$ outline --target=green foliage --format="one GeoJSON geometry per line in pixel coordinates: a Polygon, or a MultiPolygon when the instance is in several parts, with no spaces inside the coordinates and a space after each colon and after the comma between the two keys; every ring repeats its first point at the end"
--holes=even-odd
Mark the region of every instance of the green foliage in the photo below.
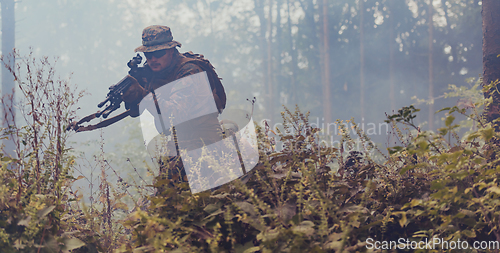
{"type": "Polygon", "coordinates": [[[482,98],[477,90],[478,83],[470,90],[463,88],[449,87],[456,93],[452,96],[458,96],[469,101],[469,106],[465,107],[456,106],[440,110],[447,111],[444,128],[439,129],[437,133],[423,132],[411,138],[409,144],[394,151],[389,162],[393,163],[394,169],[399,171],[402,177],[408,176],[414,178],[418,176],[427,189],[420,192],[420,196],[409,201],[397,210],[400,215],[405,215],[398,218],[402,227],[416,227],[419,231],[412,231],[411,235],[416,241],[436,237],[451,241],[466,240],[471,246],[473,241],[482,240],[500,241],[500,234],[498,228],[498,216],[500,212],[497,199],[499,163],[497,156],[499,140],[499,133],[495,131],[496,123],[487,123],[479,112],[484,105],[487,109],[491,102],[482,98]],[[471,129],[462,140],[458,138],[457,130],[460,126],[453,124],[455,117],[451,114],[458,113],[463,115],[477,127],[471,129]],[[450,141],[450,136],[454,136],[458,140],[454,146],[450,141]]]}
{"type": "MultiPolygon", "coordinates": [[[[0,246],[3,252],[287,252],[305,252],[368,251],[368,238],[378,241],[396,241],[402,237],[417,242],[439,238],[450,241],[466,241],[471,245],[476,241],[500,241],[500,204],[497,200],[500,194],[500,160],[498,156],[500,140],[497,123],[484,121],[482,109],[490,106],[491,100],[481,99],[477,85],[470,89],[452,87],[449,96],[465,98],[468,106],[459,105],[440,110],[445,113],[444,127],[435,132],[422,131],[413,122],[419,110],[412,106],[406,107],[387,117],[401,146],[389,147],[389,154],[382,163],[376,163],[369,154],[376,150],[359,126],[352,122],[353,129],[363,144],[363,150],[351,150],[355,141],[346,125],[338,123],[341,139],[339,148],[320,145],[320,129],[312,127],[306,114],[286,109],[282,114],[284,130],[272,129],[267,125],[258,129],[260,161],[246,176],[213,190],[191,195],[188,184],[159,174],[150,187],[155,190],[154,194],[137,185],[135,191],[128,191],[129,186],[102,156],[96,157],[97,166],[101,169],[97,194],[89,204],[81,202],[82,195],[72,191],[71,186],[78,179],[71,176],[75,163],[66,146],[65,122],[74,115],[71,107],[78,97],[71,97],[66,82],[53,81],[51,74],[45,80],[43,74],[31,79],[30,70],[21,75],[18,69],[16,78],[27,100],[24,104],[25,124],[4,129],[3,136],[17,140],[17,157],[0,156],[0,246]],[[458,114],[469,122],[468,131],[461,139],[458,132],[464,124],[454,124],[458,114]],[[119,184],[113,187],[105,173],[112,169],[118,177],[119,184]],[[275,149],[277,139],[285,144],[282,150],[275,149]],[[46,106],[44,110],[34,110],[40,106],[46,106]],[[136,206],[130,211],[130,201],[136,206]]],[[[38,73],[45,73],[31,57],[21,63],[38,73]]],[[[40,64],[48,66],[45,58],[40,64]]]]}
{"type": "Polygon", "coordinates": [[[6,109],[3,118],[10,127],[1,130],[3,139],[12,139],[15,144],[15,153],[13,158],[2,153],[0,161],[0,245],[2,252],[56,252],[73,250],[81,247],[85,244],[75,236],[75,232],[68,220],[72,219],[73,215],[69,204],[76,200],[70,188],[73,182],[77,180],[71,176],[71,169],[74,164],[74,159],[69,153],[66,143],[68,135],[64,130],[68,121],[74,114],[73,107],[83,93],[74,93],[76,87],[72,87],[67,80],[55,79],[53,63],[47,58],[36,59],[32,54],[24,57],[15,52],[16,64],[15,69],[10,69],[17,83],[17,88],[21,95],[21,101],[14,105],[12,96],[2,97],[2,106],[6,109]],[[17,114],[21,119],[13,120],[13,105],[18,108],[22,114],[17,114]]]}
{"type": "Polygon", "coordinates": [[[415,113],[419,111],[420,111],[420,109],[416,109],[413,105],[408,106],[410,107],[402,107],[404,108],[398,110],[398,113],[390,116],[388,116],[388,120],[385,120],[385,122],[389,123],[393,120],[397,122],[403,122],[410,125],[414,126],[413,121],[414,117],[415,119],[416,117],[415,113]]]}
{"type": "MultiPolygon", "coordinates": [[[[215,190],[194,195],[190,194],[186,183],[180,183],[161,177],[157,178],[154,187],[164,189],[150,199],[149,209],[134,212],[125,223],[133,232],[134,242],[120,248],[125,252],[136,250],[162,252],[176,250],[180,252],[323,252],[364,249],[366,239],[380,234],[385,238],[393,236],[410,236],[402,229],[388,232],[387,227],[392,219],[390,212],[395,209],[394,205],[402,206],[411,198],[417,197],[422,184],[403,184],[399,174],[375,163],[362,152],[352,151],[344,158],[342,149],[319,146],[317,133],[321,130],[310,126],[306,115],[286,109],[283,115],[285,131],[281,132],[277,129],[277,135],[286,147],[281,151],[274,151],[274,138],[269,135],[275,132],[267,127],[259,129],[261,161],[250,173],[250,177],[235,181],[215,190]],[[337,161],[339,169],[334,171],[330,165],[337,161]],[[402,187],[395,187],[394,180],[398,180],[402,187]],[[165,190],[165,185],[173,185],[165,190]]],[[[343,132],[341,148],[353,141],[346,128],[343,132]]],[[[355,123],[355,129],[363,141],[368,141],[355,123]]]]}
{"type": "MultiPolygon", "coordinates": [[[[273,130],[267,127],[259,129],[261,161],[248,178],[237,180],[216,190],[195,195],[190,194],[187,185],[158,177],[154,186],[160,188],[169,184],[174,185],[150,198],[150,208],[132,213],[126,224],[133,232],[133,241],[122,247],[121,251],[228,252],[310,252],[365,251],[368,238],[380,241],[404,238],[417,242],[435,237],[450,241],[465,240],[471,245],[476,240],[500,240],[499,222],[500,208],[496,199],[500,193],[499,183],[498,134],[491,123],[486,123],[476,111],[486,102],[477,100],[470,114],[465,108],[446,108],[445,127],[437,132],[422,132],[412,121],[419,110],[412,106],[404,108],[388,118],[403,146],[393,147],[384,164],[377,164],[366,154],[368,150],[345,153],[344,146],[353,141],[344,125],[340,123],[342,138],[341,149],[319,146],[317,133],[321,130],[310,126],[305,115],[297,111],[291,112],[286,109],[283,114],[285,131],[276,130],[278,138],[285,143],[283,150],[275,152],[273,130]],[[453,145],[448,136],[458,136],[453,114],[457,112],[467,116],[477,124],[476,129],[453,145]],[[403,134],[398,123],[414,128],[417,134],[403,134]],[[339,169],[334,170],[331,163],[337,163],[339,169]]],[[[364,142],[369,141],[355,123],[356,132],[364,142]]]]}
{"type": "MultiPolygon", "coordinates": [[[[330,201],[340,192],[345,192],[348,187],[333,174],[327,164],[331,163],[336,156],[334,148],[320,148],[316,141],[318,129],[311,128],[306,116],[297,111],[293,113],[287,110],[283,113],[286,131],[293,134],[277,133],[287,148],[280,152],[271,152],[274,148],[269,128],[259,130],[260,136],[261,163],[252,170],[250,178],[235,181],[216,190],[194,195],[190,194],[186,183],[181,183],[158,177],[154,186],[159,188],[165,185],[172,185],[155,196],[150,198],[151,204],[147,211],[139,211],[133,214],[126,223],[134,232],[135,244],[122,247],[124,251],[139,249],[155,251],[164,251],[178,249],[183,252],[258,252],[277,252],[281,251],[300,252],[312,249],[318,251],[340,247],[342,237],[341,228],[350,227],[342,221],[350,214],[359,211],[355,208],[347,209],[335,216],[331,215],[341,208],[330,201]]],[[[365,173],[359,173],[361,178],[373,168],[368,166],[365,173]]],[[[368,183],[358,179],[360,188],[368,183]]]]}

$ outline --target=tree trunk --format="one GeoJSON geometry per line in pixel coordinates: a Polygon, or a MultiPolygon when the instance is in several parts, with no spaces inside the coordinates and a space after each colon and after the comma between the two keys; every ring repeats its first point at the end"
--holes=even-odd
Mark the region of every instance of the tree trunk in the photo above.
{"type": "Polygon", "coordinates": [[[432,0],[429,0],[428,11],[428,28],[429,36],[428,45],[429,57],[428,55],[429,64],[428,68],[429,74],[429,114],[428,118],[429,124],[429,130],[433,130],[434,128],[434,99],[433,66],[433,11],[432,0]]]}
{"type": "MultiPolygon", "coordinates": [[[[303,86],[311,89],[312,84],[322,83],[321,75],[322,76],[321,66],[322,61],[320,57],[321,53],[322,42],[321,38],[322,30],[315,17],[321,16],[321,8],[316,8],[318,1],[314,0],[298,0],[301,6],[304,13],[303,26],[301,26],[302,31],[301,35],[308,39],[307,44],[300,45],[304,50],[306,47],[310,47],[310,49],[304,51],[303,57],[306,58],[308,67],[307,66],[308,75],[307,79],[309,83],[303,86]]],[[[306,90],[303,95],[311,95],[306,90]]],[[[318,109],[322,109],[321,107],[318,109]]]]}
{"type": "MultiPolygon", "coordinates": [[[[488,85],[500,79],[500,58],[496,56],[500,55],[500,16],[498,15],[500,12],[500,1],[496,0],[482,0],[482,17],[483,25],[482,23],[483,37],[483,85],[488,85]]],[[[488,121],[492,121],[500,116],[500,95],[496,93],[487,92],[483,95],[487,98],[493,95],[493,102],[491,106],[487,108],[486,117],[488,121]]]]}
{"type": "Polygon", "coordinates": [[[394,67],[394,43],[395,39],[394,34],[394,11],[393,13],[394,5],[394,0],[390,0],[389,7],[389,22],[390,28],[389,26],[390,31],[389,40],[389,77],[390,91],[389,93],[391,105],[391,111],[395,111],[396,110],[395,105],[395,88],[394,67]]]}
{"type": "Polygon", "coordinates": [[[272,124],[275,124],[274,119],[274,94],[273,79],[272,56],[272,43],[273,33],[272,18],[273,0],[269,0],[269,4],[268,25],[267,29],[268,31],[267,54],[267,75],[268,81],[267,79],[268,87],[268,106],[267,110],[270,116],[270,122],[272,122],[272,124]]]}
{"type": "Polygon", "coordinates": [[[323,76],[322,74],[323,80],[323,107],[324,119],[328,124],[332,122],[331,107],[331,103],[330,99],[331,95],[330,88],[330,75],[329,70],[330,72],[329,62],[330,58],[329,51],[328,14],[328,0],[323,0],[323,58],[323,76]]]}
{"type": "Polygon", "coordinates": [[[274,76],[274,84],[276,92],[279,97],[280,105],[288,106],[288,92],[284,92],[285,90],[289,90],[288,87],[284,87],[283,82],[283,66],[282,62],[284,49],[282,38],[283,28],[281,22],[281,9],[283,4],[283,0],[276,0],[276,21],[275,25],[276,29],[276,33],[274,47],[274,57],[273,66],[275,71],[274,76]]]}
{"type": "Polygon", "coordinates": [[[291,60],[291,69],[292,73],[291,78],[291,88],[292,92],[291,96],[292,104],[296,105],[297,103],[298,105],[297,94],[296,82],[297,68],[297,53],[295,49],[294,48],[292,30],[292,25],[290,15],[290,2],[291,1],[287,0],[287,8],[288,12],[287,15],[287,19],[289,31],[289,41],[291,60]]]}
{"type": "MultiPolygon", "coordinates": [[[[262,70],[261,69],[262,75],[262,83],[263,87],[267,86],[268,77],[267,66],[266,61],[267,63],[266,40],[266,34],[267,22],[265,18],[264,9],[264,0],[254,0],[254,5],[255,11],[259,19],[260,25],[260,32],[258,37],[259,39],[259,50],[261,54],[262,62],[261,64],[262,70]]],[[[268,100],[265,96],[264,99],[264,106],[267,107],[268,100]]]]}
{"type": "MultiPolygon", "coordinates": [[[[13,52],[15,45],[15,4],[14,0],[3,0],[1,3],[2,38],[2,52],[5,62],[9,64],[12,69],[14,69],[15,63],[13,52]]],[[[2,97],[5,98],[8,103],[4,104],[3,112],[3,122],[2,127],[8,127],[9,123],[13,125],[15,118],[15,111],[13,106],[15,97],[14,94],[15,89],[13,76],[7,68],[2,63],[2,97]],[[10,96],[13,97],[8,101],[10,96]]],[[[16,148],[15,144],[14,135],[8,136],[10,138],[3,141],[5,153],[13,157],[14,157],[16,148]]]]}
{"type": "Polygon", "coordinates": [[[365,116],[364,107],[365,96],[364,91],[365,82],[364,73],[365,58],[364,51],[364,9],[363,4],[364,0],[359,0],[360,25],[360,99],[361,117],[361,121],[359,122],[363,121],[365,116]]]}

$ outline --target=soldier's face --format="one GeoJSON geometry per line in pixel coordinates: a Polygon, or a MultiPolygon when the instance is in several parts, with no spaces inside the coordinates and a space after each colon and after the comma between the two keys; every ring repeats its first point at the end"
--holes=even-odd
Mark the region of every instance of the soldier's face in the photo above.
{"type": "Polygon", "coordinates": [[[165,50],[161,50],[149,53],[145,53],[145,55],[147,59],[148,64],[153,71],[156,72],[160,71],[166,68],[171,64],[173,56],[173,54],[175,50],[169,49],[163,49],[165,50]],[[165,55],[164,53],[160,51],[165,51],[165,55]],[[164,54],[162,56],[158,56],[162,54],[164,54]]]}

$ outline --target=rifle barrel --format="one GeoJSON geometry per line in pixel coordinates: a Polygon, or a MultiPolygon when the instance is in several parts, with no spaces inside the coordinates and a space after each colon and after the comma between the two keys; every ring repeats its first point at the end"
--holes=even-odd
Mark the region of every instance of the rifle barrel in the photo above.
{"type": "Polygon", "coordinates": [[[101,102],[97,105],[98,107],[99,108],[100,108],[110,100],[110,96],[107,96],[105,100],[101,102]]]}

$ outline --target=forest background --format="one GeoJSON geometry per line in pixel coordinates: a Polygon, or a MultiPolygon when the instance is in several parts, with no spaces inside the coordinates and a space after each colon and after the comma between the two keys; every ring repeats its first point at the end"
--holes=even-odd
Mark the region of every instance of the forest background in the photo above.
{"type": "MultiPolygon", "coordinates": [[[[222,78],[228,95],[228,107],[253,111],[254,120],[260,124],[265,118],[271,127],[281,122],[282,104],[293,109],[296,103],[302,111],[310,111],[309,122],[328,125],[338,119],[353,119],[364,126],[385,124],[386,114],[411,103],[422,109],[414,123],[425,130],[434,130],[447,125],[442,119],[445,113],[437,114],[433,113],[443,107],[470,104],[470,100],[445,99],[450,84],[472,87],[474,83],[469,78],[477,78],[481,72],[481,0],[336,1],[291,0],[219,1],[111,1],[24,1],[15,3],[15,46],[21,55],[27,54],[32,50],[35,57],[47,56],[58,58],[57,73],[64,78],[71,77],[70,83],[92,94],[79,100],[77,115],[81,117],[95,112],[97,103],[105,97],[107,87],[121,79],[127,71],[126,62],[134,55],[133,49],[141,44],[140,35],[144,27],[153,24],[170,25],[175,39],[183,44],[181,50],[204,54],[213,64],[222,78]],[[254,96],[256,100],[254,111],[250,101],[254,96]]],[[[102,130],[72,135],[72,151],[80,157],[74,178],[81,174],[87,179],[75,182],[91,198],[103,179],[95,163],[105,161],[110,166],[106,171],[112,183],[133,174],[146,175],[146,170],[134,165],[150,161],[144,149],[138,120],[128,119],[102,130]]],[[[391,134],[379,127],[369,137],[384,150],[390,145],[391,134]]],[[[324,139],[339,138],[337,132],[327,132],[324,139]]]]}
{"type": "MultiPolygon", "coordinates": [[[[181,50],[204,54],[213,64],[222,78],[228,95],[228,108],[252,110],[248,99],[257,98],[253,119],[260,123],[266,118],[271,126],[281,122],[280,115],[283,105],[293,109],[296,103],[303,111],[311,111],[310,120],[319,127],[334,123],[336,119],[354,119],[372,129],[370,137],[385,150],[388,140],[387,127],[382,126],[385,114],[411,103],[422,109],[416,122],[426,129],[436,129],[442,126],[442,114],[433,114],[439,108],[457,104],[457,99],[445,99],[443,95],[448,89],[448,85],[467,86],[466,79],[478,77],[481,72],[481,0],[412,0],[354,1],[350,0],[330,1],[312,0],[236,1],[25,1],[15,3],[15,46],[21,54],[27,54],[31,48],[36,56],[58,57],[57,73],[64,76],[71,76],[71,82],[91,94],[80,101],[78,115],[82,117],[96,111],[95,105],[106,96],[107,87],[121,79],[128,69],[125,63],[134,56],[133,49],[141,44],[140,35],[144,27],[153,24],[170,25],[176,40],[183,44],[181,50]]],[[[137,121],[127,120],[104,129],[102,134],[106,139],[104,149],[119,157],[109,157],[110,162],[119,162],[131,158],[143,148],[137,121]],[[123,146],[124,136],[128,136],[129,142],[123,146]],[[117,145],[126,149],[115,153],[117,145]]],[[[76,149],[89,155],[96,145],[87,143],[100,139],[98,131],[73,135],[75,141],[88,144],[90,149],[81,145],[76,149]]],[[[332,130],[324,136],[328,144],[332,144],[336,133],[332,130]]],[[[137,155],[140,162],[147,154],[137,155]]]]}

